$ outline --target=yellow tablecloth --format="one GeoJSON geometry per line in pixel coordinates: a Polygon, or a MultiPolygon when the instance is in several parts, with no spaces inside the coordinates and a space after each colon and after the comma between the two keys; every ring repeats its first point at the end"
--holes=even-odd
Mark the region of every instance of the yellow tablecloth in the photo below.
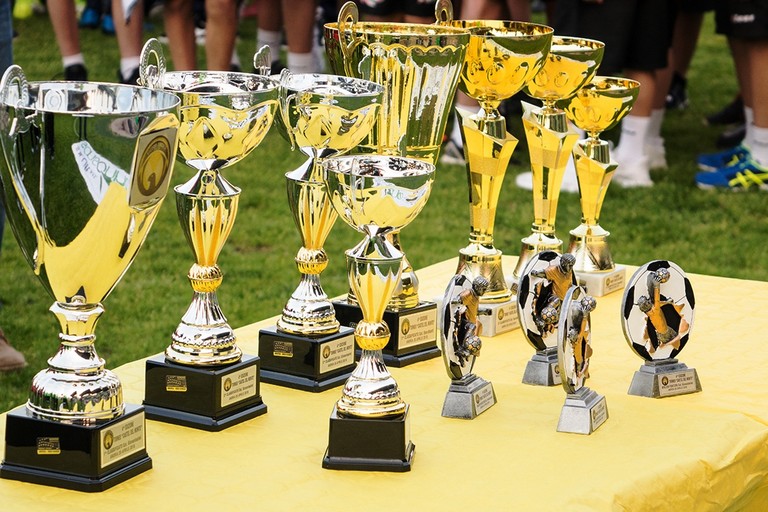
{"type": "MultiPolygon", "coordinates": [[[[768,320],[764,312],[768,283],[689,275],[698,301],[690,341],[678,359],[697,369],[704,392],[656,400],[626,395],[629,383],[642,362],[628,347],[620,328],[620,291],[599,299],[592,317],[593,349],[589,387],[606,396],[610,418],[591,436],[555,432],[565,393],[561,387],[541,388],[521,384],[522,373],[533,351],[519,330],[485,340],[474,372],[492,382],[499,402],[473,421],[441,418],[440,411],[450,381],[440,358],[392,370],[411,409],[411,435],[417,449],[411,473],[329,471],[320,468],[327,441],[329,415],[341,391],[337,388],[317,395],[262,383],[262,394],[269,413],[216,434],[152,421],[147,424],[147,444],[154,468],[103,493],[90,494],[0,479],[0,501],[3,510],[235,510],[632,510],[765,510],[768,503],[768,414],[766,385],[768,320]]],[[[419,271],[423,299],[441,295],[457,264],[453,259],[419,271]]],[[[116,369],[124,384],[126,402],[142,403],[144,388],[144,361],[137,361],[116,369]]],[[[238,330],[239,344],[246,353],[257,353],[257,330],[275,322],[273,318],[238,330]]],[[[515,259],[507,258],[504,263],[510,274],[515,259]]],[[[4,436],[5,418],[0,415],[0,436],[4,436]]]]}

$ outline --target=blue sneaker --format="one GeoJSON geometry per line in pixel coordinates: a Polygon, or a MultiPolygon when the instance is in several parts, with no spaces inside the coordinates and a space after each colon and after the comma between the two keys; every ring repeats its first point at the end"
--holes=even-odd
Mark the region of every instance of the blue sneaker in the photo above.
{"type": "Polygon", "coordinates": [[[703,171],[713,172],[726,167],[731,166],[742,160],[748,159],[751,155],[750,150],[745,146],[741,144],[721,152],[702,154],[697,157],[697,163],[699,168],[703,171]]]}
{"type": "Polygon", "coordinates": [[[104,34],[109,35],[115,35],[115,28],[114,21],[112,15],[105,14],[102,18],[101,23],[101,29],[104,34]]]}
{"type": "Polygon", "coordinates": [[[82,12],[79,21],[79,28],[85,28],[94,29],[99,27],[100,20],[102,15],[94,8],[86,7],[82,12]]]}
{"type": "Polygon", "coordinates": [[[718,170],[714,172],[701,172],[697,173],[695,178],[697,186],[702,189],[711,189],[715,188],[735,190],[748,190],[753,188],[768,190],[768,169],[758,164],[751,158],[747,158],[729,166],[718,170]]]}

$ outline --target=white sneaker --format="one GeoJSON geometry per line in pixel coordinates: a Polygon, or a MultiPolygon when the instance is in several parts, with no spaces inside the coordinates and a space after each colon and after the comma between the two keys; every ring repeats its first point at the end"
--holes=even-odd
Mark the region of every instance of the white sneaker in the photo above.
{"type": "MultiPolygon", "coordinates": [[[[574,193],[578,192],[578,185],[573,158],[571,157],[568,161],[561,185],[560,191],[565,192],[574,193]]],[[[516,176],[515,182],[518,187],[527,190],[532,190],[532,172],[525,172],[516,176]]]]}
{"type": "Polygon", "coordinates": [[[646,144],[644,148],[644,154],[648,157],[650,169],[666,169],[667,167],[666,154],[663,139],[659,142],[646,144]]]}
{"type": "Polygon", "coordinates": [[[625,188],[650,187],[654,184],[650,177],[650,168],[649,159],[646,155],[632,160],[622,161],[617,160],[618,166],[614,174],[613,179],[620,187],[625,188]]]}

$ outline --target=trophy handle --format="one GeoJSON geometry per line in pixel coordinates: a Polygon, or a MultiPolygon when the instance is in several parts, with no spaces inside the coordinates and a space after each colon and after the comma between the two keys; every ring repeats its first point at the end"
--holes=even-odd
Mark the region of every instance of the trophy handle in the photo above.
{"type": "MultiPolygon", "coordinates": [[[[20,106],[27,106],[29,103],[29,83],[21,67],[17,65],[12,65],[5,71],[0,82],[0,104],[10,105],[15,107],[20,106]]],[[[15,118],[9,129],[8,137],[13,137],[20,132],[26,132],[29,127],[29,123],[22,110],[17,108],[15,118]]]]}
{"type": "Polygon", "coordinates": [[[338,17],[338,22],[340,41],[339,41],[342,52],[346,76],[357,76],[353,71],[352,53],[355,47],[360,43],[360,39],[355,37],[355,26],[359,20],[359,14],[357,6],[354,1],[348,1],[341,7],[338,17]],[[349,39],[348,43],[340,39],[349,39]]]}
{"type": "Polygon", "coordinates": [[[253,66],[256,74],[264,76],[269,76],[271,71],[271,53],[268,45],[263,45],[260,49],[256,51],[253,57],[253,66]]]}
{"type": "Polygon", "coordinates": [[[285,130],[280,131],[286,134],[292,150],[296,150],[296,144],[295,139],[290,122],[289,111],[291,101],[295,99],[296,95],[294,94],[288,94],[287,83],[292,73],[286,68],[281,71],[280,78],[280,92],[279,99],[281,115],[285,130]]]}
{"type": "Polygon", "coordinates": [[[161,44],[156,38],[149,38],[145,44],[141,53],[139,71],[140,75],[139,84],[152,89],[162,89],[163,79],[167,69],[166,62],[161,44]],[[154,56],[156,64],[151,64],[150,59],[154,56]]]}
{"type": "Polygon", "coordinates": [[[454,17],[453,6],[451,0],[437,0],[435,5],[435,9],[436,25],[450,25],[453,21],[454,17]]]}

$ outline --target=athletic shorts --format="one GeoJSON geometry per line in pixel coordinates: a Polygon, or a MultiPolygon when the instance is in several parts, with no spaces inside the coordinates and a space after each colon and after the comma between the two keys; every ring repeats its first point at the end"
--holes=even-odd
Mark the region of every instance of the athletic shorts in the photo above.
{"type": "Polygon", "coordinates": [[[710,11],[715,8],[715,0],[678,0],[679,6],[681,12],[698,13],[702,13],[710,11]]]}
{"type": "Polygon", "coordinates": [[[717,3],[715,11],[716,33],[740,39],[761,40],[768,39],[768,0],[722,0],[717,3]]]}
{"type": "Polygon", "coordinates": [[[382,16],[387,16],[396,13],[403,13],[407,15],[434,18],[435,14],[435,0],[356,0],[361,14],[368,14],[382,16]]]}
{"type": "Polygon", "coordinates": [[[582,0],[556,0],[554,27],[556,35],[567,35],[599,40],[605,44],[604,58],[597,72],[601,75],[616,74],[628,69],[646,71],[666,68],[677,8],[677,3],[670,0],[606,0],[602,3],[587,2],[582,0]]]}

